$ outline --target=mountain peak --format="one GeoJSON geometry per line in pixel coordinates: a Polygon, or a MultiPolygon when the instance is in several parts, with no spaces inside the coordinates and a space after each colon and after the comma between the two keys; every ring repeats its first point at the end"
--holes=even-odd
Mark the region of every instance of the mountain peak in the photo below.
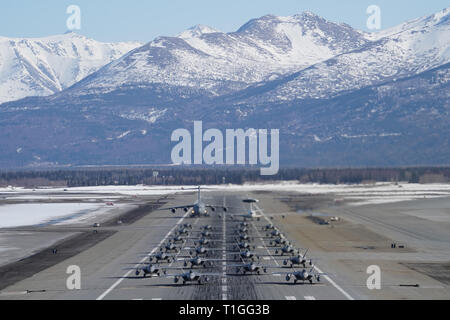
{"type": "Polygon", "coordinates": [[[205,34],[216,33],[221,32],[209,26],[199,24],[190,28],[178,35],[178,37],[183,39],[190,38],[199,37],[205,34]]]}

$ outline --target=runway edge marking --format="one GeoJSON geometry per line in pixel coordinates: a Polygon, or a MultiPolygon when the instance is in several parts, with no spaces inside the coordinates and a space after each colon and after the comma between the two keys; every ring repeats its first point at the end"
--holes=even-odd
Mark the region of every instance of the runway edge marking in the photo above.
{"type": "MultiPolygon", "coordinates": [[[[162,245],[173,232],[176,228],[178,226],[182,223],[187,216],[188,216],[189,212],[187,212],[176,224],[165,236],[157,246],[145,257],[141,260],[139,264],[136,264],[134,268],[138,268],[147,258],[155,253],[158,248],[162,246],[162,245]]],[[[95,300],[102,300],[113,290],[126,278],[131,274],[133,270],[130,270],[126,273],[109,288],[102,294],[95,300]]]]}

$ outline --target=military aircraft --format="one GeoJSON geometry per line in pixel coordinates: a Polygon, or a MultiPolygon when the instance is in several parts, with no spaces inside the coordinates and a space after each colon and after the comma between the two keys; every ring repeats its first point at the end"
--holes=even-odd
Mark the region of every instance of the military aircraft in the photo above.
{"type": "Polygon", "coordinates": [[[268,232],[267,237],[275,238],[278,237],[284,237],[278,229],[276,229],[272,230],[269,234],[268,232]]]}
{"type": "Polygon", "coordinates": [[[194,240],[194,245],[199,245],[203,246],[210,245],[212,243],[217,242],[215,243],[220,242],[224,242],[221,240],[213,240],[206,238],[201,238],[199,239],[195,241],[194,240]]]}
{"type": "Polygon", "coordinates": [[[190,264],[190,268],[192,269],[195,267],[201,267],[199,266],[206,268],[215,266],[213,262],[221,262],[225,260],[219,259],[205,259],[198,256],[195,257],[192,257],[188,259],[179,259],[179,261],[184,261],[183,265],[185,266],[183,267],[188,267],[188,264],[190,264]]]}
{"type": "Polygon", "coordinates": [[[242,260],[251,259],[253,262],[256,257],[257,259],[257,255],[249,250],[241,250],[243,251],[235,252],[229,252],[226,254],[234,256],[239,258],[239,260],[242,260]]]}
{"type": "Polygon", "coordinates": [[[248,234],[250,231],[248,228],[249,227],[239,227],[238,231],[237,229],[235,233],[237,234],[244,233],[248,234]]]}
{"type": "Polygon", "coordinates": [[[247,241],[251,240],[251,239],[249,235],[244,233],[242,233],[238,235],[238,239],[241,241],[247,241]]]}
{"type": "Polygon", "coordinates": [[[199,255],[207,255],[212,252],[223,251],[222,249],[214,248],[207,248],[204,246],[198,246],[194,248],[185,248],[182,250],[189,250],[189,254],[192,255],[194,254],[199,255]]]}
{"type": "Polygon", "coordinates": [[[243,274],[252,273],[261,274],[261,270],[262,271],[267,274],[267,269],[270,268],[278,268],[278,266],[268,266],[256,264],[256,263],[252,261],[253,262],[247,263],[231,265],[227,265],[230,267],[235,267],[237,273],[242,272],[243,274]]]}
{"type": "Polygon", "coordinates": [[[169,242],[164,245],[164,246],[160,248],[160,252],[161,252],[165,251],[166,253],[169,252],[174,252],[178,253],[180,250],[180,248],[179,247],[175,245],[175,243],[169,241],[169,242]]]}
{"type": "Polygon", "coordinates": [[[289,245],[290,243],[291,242],[284,237],[282,236],[279,237],[274,239],[269,242],[270,246],[274,246],[289,245]]]}
{"type": "Polygon", "coordinates": [[[255,246],[252,246],[250,243],[246,242],[238,242],[236,246],[234,247],[239,250],[243,249],[246,250],[244,249],[248,249],[252,248],[255,249],[255,246]]]}
{"type": "Polygon", "coordinates": [[[198,231],[196,232],[201,234],[199,235],[203,238],[210,238],[215,235],[222,235],[222,233],[214,233],[210,231],[206,230],[202,230],[204,231],[198,231]]]}
{"type": "Polygon", "coordinates": [[[275,230],[276,228],[273,224],[269,224],[265,226],[261,229],[264,231],[275,230]]]}
{"type": "Polygon", "coordinates": [[[150,263],[145,263],[145,265],[141,267],[138,267],[135,272],[136,276],[139,276],[141,273],[142,272],[144,278],[148,276],[149,274],[151,278],[154,275],[160,276],[162,272],[165,272],[158,266],[154,264],[150,263]]]}
{"type": "Polygon", "coordinates": [[[173,255],[170,255],[164,252],[163,252],[159,251],[161,252],[151,255],[148,256],[150,262],[155,261],[158,263],[161,261],[166,261],[167,263],[171,263],[172,261],[173,255]]]}
{"type": "Polygon", "coordinates": [[[323,275],[327,275],[324,273],[320,273],[314,272],[314,267],[312,267],[309,272],[305,269],[301,271],[296,271],[287,273],[283,273],[277,272],[279,273],[272,273],[274,274],[278,274],[278,275],[282,274],[286,274],[286,278],[284,279],[289,282],[293,277],[295,285],[298,281],[304,282],[303,283],[307,281],[311,284],[313,284],[314,279],[318,282],[322,281],[321,280],[321,276],[323,275]]]}
{"type": "Polygon", "coordinates": [[[213,229],[214,228],[210,225],[204,225],[200,227],[200,230],[205,231],[212,231],[213,229]]]}
{"type": "Polygon", "coordinates": [[[185,244],[187,240],[180,235],[179,235],[172,237],[169,241],[174,243],[177,244],[175,243],[180,243],[185,244]]]}
{"type": "Polygon", "coordinates": [[[255,199],[244,199],[243,202],[249,204],[249,208],[247,212],[248,213],[240,214],[232,214],[230,215],[233,220],[235,217],[239,217],[243,218],[244,221],[257,219],[255,220],[259,221],[263,216],[255,211],[253,207],[253,204],[259,202],[259,200],[255,199]]]}
{"type": "Polygon", "coordinates": [[[304,268],[306,268],[306,265],[309,261],[309,265],[312,266],[313,264],[313,259],[307,259],[307,254],[309,250],[309,248],[305,253],[304,255],[297,255],[283,261],[283,265],[287,266],[289,263],[291,268],[293,268],[294,265],[303,265],[304,268]]]}
{"type": "Polygon", "coordinates": [[[241,260],[246,260],[251,259],[252,261],[259,260],[260,260],[261,256],[269,256],[271,255],[262,254],[258,254],[252,251],[248,250],[242,250],[238,252],[229,252],[228,255],[236,256],[241,260]]]}
{"type": "Polygon", "coordinates": [[[177,230],[175,232],[176,235],[189,235],[190,231],[190,229],[185,227],[182,227],[177,230]]]}
{"type": "Polygon", "coordinates": [[[178,274],[167,274],[163,276],[165,277],[174,278],[174,283],[177,283],[181,281],[183,285],[190,282],[196,282],[199,284],[205,283],[209,282],[209,277],[213,276],[218,277],[222,276],[222,274],[218,273],[198,273],[192,270],[189,271],[184,273],[178,274]]]}
{"type": "MultiPolygon", "coordinates": [[[[219,206],[218,206],[207,204],[202,201],[201,194],[201,188],[199,185],[199,187],[195,189],[198,190],[197,200],[195,203],[186,205],[166,208],[158,209],[161,210],[169,210],[173,213],[176,213],[177,208],[178,209],[183,209],[185,213],[189,212],[191,217],[194,217],[209,216],[209,214],[208,209],[209,209],[214,212],[219,206]]],[[[222,207],[223,211],[226,212],[228,211],[227,207],[222,207]]]]}
{"type": "Polygon", "coordinates": [[[278,248],[275,252],[275,254],[279,254],[279,252],[282,256],[286,254],[294,255],[295,254],[299,251],[291,245],[287,245],[278,250],[278,248]]]}

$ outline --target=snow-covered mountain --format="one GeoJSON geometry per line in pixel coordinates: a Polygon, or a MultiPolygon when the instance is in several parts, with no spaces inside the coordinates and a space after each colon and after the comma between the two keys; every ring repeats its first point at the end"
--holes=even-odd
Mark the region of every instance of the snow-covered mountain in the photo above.
{"type": "Polygon", "coordinates": [[[307,12],[289,17],[280,17],[269,15],[249,21],[236,32],[224,33],[205,26],[196,26],[182,33],[177,37],[161,37],[133,51],[77,84],[76,88],[81,95],[94,93],[99,94],[113,91],[121,87],[140,87],[154,84],[203,90],[212,95],[220,95],[245,88],[252,84],[279,78],[335,56],[364,46],[368,41],[363,34],[344,24],[332,23],[311,13],[307,12]]]}
{"type": "Polygon", "coordinates": [[[320,99],[329,98],[342,93],[389,81],[393,81],[432,69],[450,62],[450,7],[433,15],[408,22],[388,30],[377,33],[364,35],[370,42],[359,48],[334,57],[276,81],[258,84],[257,90],[251,87],[251,97],[242,101],[242,103],[254,103],[258,101],[275,102],[282,100],[287,101],[299,99],[320,99]]]}
{"type": "Polygon", "coordinates": [[[235,32],[225,33],[200,25],[180,33],[177,37],[161,37],[134,49],[68,88],[48,97],[32,97],[0,105],[0,166],[72,165],[85,164],[137,164],[170,163],[171,145],[170,137],[173,130],[184,127],[191,131],[193,120],[204,120],[204,126],[222,129],[233,128],[279,128],[281,136],[281,164],[313,167],[320,166],[372,166],[447,165],[450,158],[450,65],[449,40],[450,8],[433,15],[410,21],[389,30],[369,34],[355,30],[346,25],[329,22],[311,13],[287,17],[265,16],[248,22],[235,32]]]}
{"type": "Polygon", "coordinates": [[[65,34],[41,38],[24,39],[0,37],[0,103],[15,100],[29,96],[44,96],[56,93],[70,86],[133,49],[141,45],[140,43],[102,43],[71,32],[65,34]]]}

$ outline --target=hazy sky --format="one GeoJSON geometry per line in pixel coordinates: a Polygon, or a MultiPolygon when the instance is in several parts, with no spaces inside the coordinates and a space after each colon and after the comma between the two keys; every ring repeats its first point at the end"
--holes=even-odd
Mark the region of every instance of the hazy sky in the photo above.
{"type": "Polygon", "coordinates": [[[0,36],[13,37],[38,37],[63,33],[67,30],[66,21],[69,16],[65,11],[69,5],[78,5],[81,10],[81,30],[76,32],[101,41],[121,41],[136,40],[147,42],[161,35],[173,36],[196,24],[204,24],[226,32],[235,31],[248,20],[268,14],[283,15],[291,15],[308,10],[334,22],[345,22],[358,29],[368,31],[366,27],[367,15],[366,10],[369,5],[378,5],[381,9],[382,29],[390,27],[411,19],[431,14],[449,6],[448,0],[316,0],[168,0],[161,1],[146,0],[14,0],[0,2],[0,36]]]}

